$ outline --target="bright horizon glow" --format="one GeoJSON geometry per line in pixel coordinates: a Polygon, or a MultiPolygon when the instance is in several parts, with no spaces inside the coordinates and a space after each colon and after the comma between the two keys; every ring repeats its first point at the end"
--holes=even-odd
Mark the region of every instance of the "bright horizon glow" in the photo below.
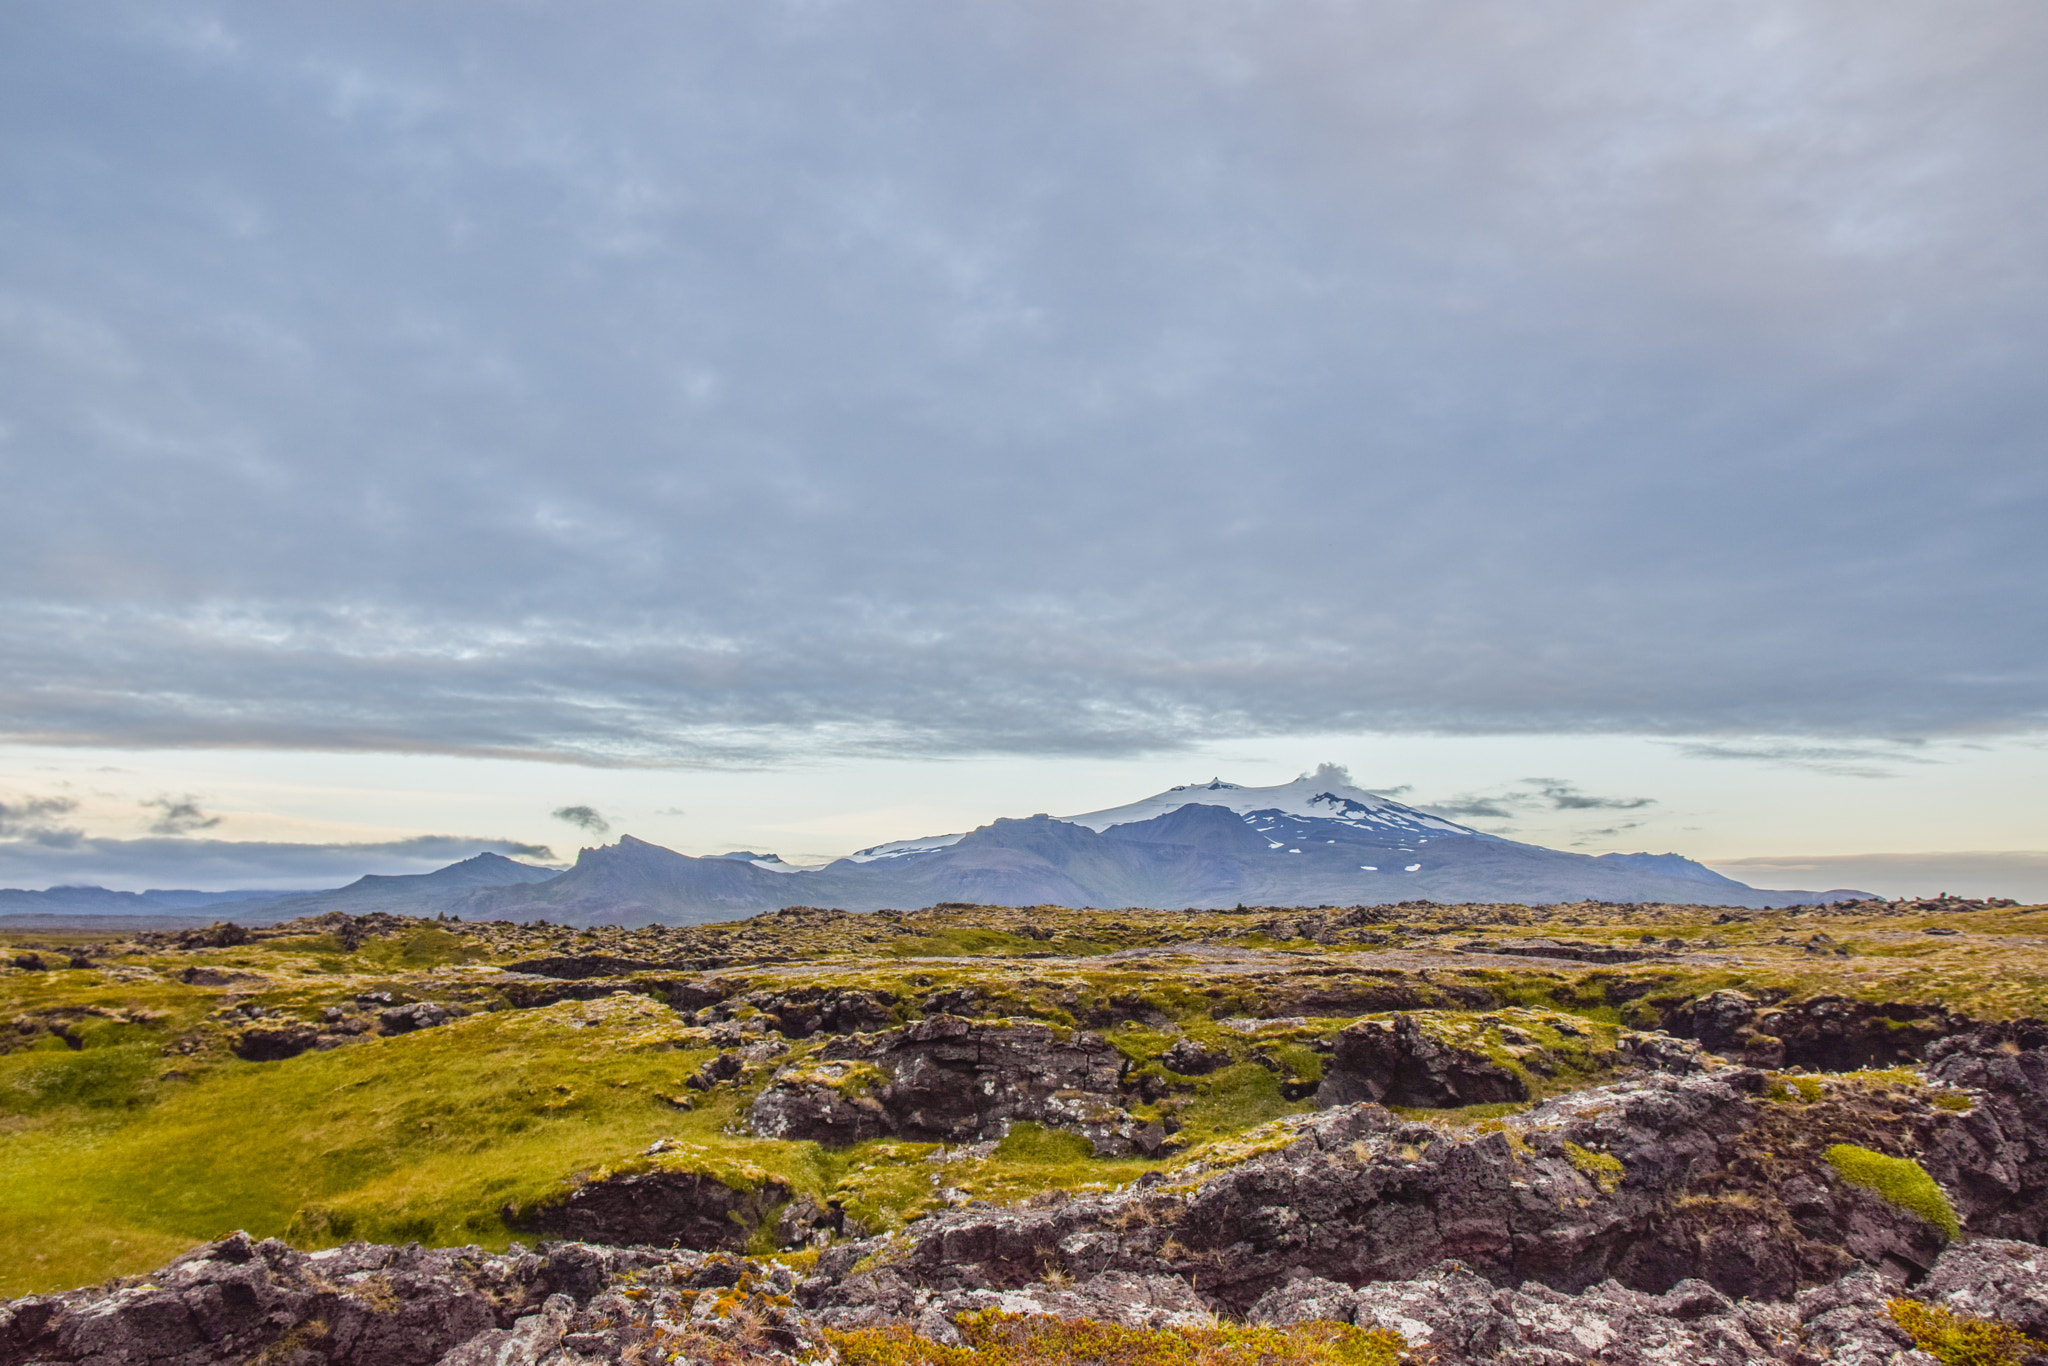
{"type": "MultiPolygon", "coordinates": [[[[549,846],[558,861],[625,833],[695,856],[749,849],[812,866],[882,842],[966,831],[1000,817],[1101,810],[1216,776],[1247,787],[1285,783],[1327,761],[1348,767],[1357,785],[1509,838],[1581,852],[1679,852],[1756,885],[1798,886],[1777,875],[1807,862],[1837,884],[1896,895],[1959,889],[1975,875],[2009,895],[2048,897],[2048,855],[2040,851],[2048,750],[2036,744],[1935,745],[1763,758],[1714,756],[1769,752],[1767,744],[1621,737],[1316,736],[1216,743],[1149,759],[1036,758],[839,761],[746,770],[597,768],[498,759],[257,751],[87,751],[49,747],[0,747],[0,800],[76,802],[55,823],[106,840],[148,839],[170,803],[189,801],[203,827],[159,841],[162,856],[146,869],[94,871],[53,844],[36,864],[19,857],[0,885],[92,882],[122,890],[182,886],[179,851],[250,842],[329,848],[438,835],[549,846]],[[601,837],[549,814],[568,806],[592,807],[610,826],[601,837]],[[2043,869],[1980,858],[1981,875],[1958,869],[1959,855],[2034,853],[2043,869]],[[79,871],[36,881],[21,872],[74,867],[79,871]],[[1925,875],[1899,855],[1933,855],[1925,875]],[[1861,881],[1832,876],[1846,868],[1871,870],[1861,881]],[[1505,817],[1469,814],[1480,803],[1508,812],[1505,817]]],[[[424,872],[421,859],[364,852],[358,872],[424,872]]],[[[277,874],[236,886],[336,885],[291,875],[287,852],[277,874]]]]}

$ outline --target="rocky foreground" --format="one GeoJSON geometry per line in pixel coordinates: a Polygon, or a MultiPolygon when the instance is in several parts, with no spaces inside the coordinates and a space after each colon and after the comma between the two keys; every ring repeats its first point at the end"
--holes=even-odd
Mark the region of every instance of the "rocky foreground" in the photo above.
{"type": "Polygon", "coordinates": [[[567,1241],[507,1252],[354,1243],[313,1253],[239,1235],[198,1249],[152,1275],[0,1305],[0,1363],[460,1366],[617,1361],[963,1361],[988,1324],[1064,1319],[1169,1335],[1218,1323],[1355,1325],[1344,1359],[1453,1363],[2032,1362],[2048,1352],[2048,1024],[2027,1021],[1984,1026],[1933,1044],[1921,1070],[1846,1074],[1789,1090],[1771,1074],[1673,1046],[1621,1081],[1555,1097],[1489,1127],[1407,1121],[1368,1098],[1268,1125],[1233,1154],[1098,1195],[1048,1194],[1015,1207],[969,1205],[920,1219],[893,1236],[845,1239],[784,1258],[567,1241]]]}

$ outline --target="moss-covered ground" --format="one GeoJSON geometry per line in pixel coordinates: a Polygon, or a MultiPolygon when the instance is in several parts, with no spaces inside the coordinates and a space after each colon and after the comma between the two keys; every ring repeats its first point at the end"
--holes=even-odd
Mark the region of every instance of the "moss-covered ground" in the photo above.
{"type": "MultiPolygon", "coordinates": [[[[592,1176],[652,1162],[688,1166],[739,1184],[774,1177],[879,1232],[949,1205],[1122,1185],[1150,1171],[1237,1160],[1279,1118],[1309,1109],[1335,1032],[1361,1016],[1423,1010],[1426,1028],[1515,1070],[1538,1096],[1599,1081],[1613,1069],[1618,1028],[1654,1026],[1671,1007],[1725,986],[1779,1002],[1821,995],[1935,1006],[1986,1020],[2048,1011],[2048,907],[1954,911],[1868,903],[1782,913],[1667,906],[1255,908],[1239,912],[960,908],[854,916],[801,908],[727,925],[639,929],[416,922],[387,917],[293,925],[218,947],[26,931],[0,947],[0,1216],[0,1296],[64,1287],[154,1267],[191,1244],[239,1228],[312,1247],[354,1238],[505,1245],[515,1234],[503,1217],[592,1176]],[[1100,1032],[1130,1059],[1131,1109],[1174,1130],[1171,1148],[1153,1158],[1097,1159],[1077,1136],[1020,1124],[1002,1141],[957,1148],[879,1140],[839,1150],[746,1136],[738,1121],[772,1072],[820,1048],[777,1002],[801,992],[864,993],[894,1024],[938,1011],[1029,1018],[1100,1032]],[[510,964],[594,954],[621,961],[590,980],[507,974],[510,964]],[[244,1059],[253,1030],[321,1032],[322,1046],[268,1062],[244,1059]],[[439,1026],[388,1034],[381,1010],[429,1001],[458,1014],[439,1026]],[[706,1062],[752,1043],[775,1055],[730,1078],[693,1086],[706,1062]],[[1540,941],[1630,961],[1602,963],[1500,952],[1540,941]],[[1183,1042],[1208,1054],[1206,1071],[1176,1073],[1161,1056],[1183,1042]]],[[[1430,1114],[1445,1121],[1489,1122],[1514,1106],[1430,1114]]]]}

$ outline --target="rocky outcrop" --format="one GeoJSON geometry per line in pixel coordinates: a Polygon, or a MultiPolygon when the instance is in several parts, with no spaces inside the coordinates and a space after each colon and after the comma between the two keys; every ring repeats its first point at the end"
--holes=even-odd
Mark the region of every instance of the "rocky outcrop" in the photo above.
{"type": "Polygon", "coordinates": [[[1446,1261],[1407,1281],[1368,1284],[1356,1290],[1318,1278],[1291,1282],[1265,1295],[1248,1315],[1252,1322],[1286,1325],[1326,1318],[1396,1331],[1432,1363],[1511,1361],[1522,1363],[1685,1363],[1689,1366],[1746,1366],[1754,1362],[1796,1360],[1797,1316],[1791,1305],[1733,1301],[1703,1281],[1685,1280],[1661,1295],[1651,1295],[1608,1281],[1574,1296],[1534,1283],[1503,1290],[1456,1261],[1446,1261]]]}
{"type": "Polygon", "coordinates": [[[561,980],[580,980],[597,977],[616,976],[643,971],[657,967],[654,963],[599,954],[553,955],[505,964],[504,971],[561,980]]]}
{"type": "Polygon", "coordinates": [[[1182,1038],[1158,1055],[1158,1061],[1169,1071],[1185,1076],[1202,1076],[1231,1064],[1233,1059],[1227,1052],[1211,1049],[1192,1039],[1182,1038]]]}
{"type": "Polygon", "coordinates": [[[313,1025],[298,1021],[283,1020],[250,1025],[233,1038],[231,1047],[236,1056],[249,1061],[277,1061],[296,1056],[316,1046],[320,1041],[320,1031],[313,1025]]]}
{"type": "Polygon", "coordinates": [[[768,1177],[728,1182],[706,1172],[658,1168],[609,1176],[582,1184],[560,1198],[505,1211],[506,1222],[513,1227],[586,1242],[713,1250],[745,1250],[757,1229],[791,1201],[792,1190],[781,1181],[768,1177]]]}
{"type": "Polygon", "coordinates": [[[849,1034],[884,1030],[899,1023],[898,997],[886,991],[838,987],[800,986],[754,992],[740,998],[742,1003],[753,1006],[773,1029],[789,1038],[807,1038],[817,1034],[849,1034]]]}
{"type": "Polygon", "coordinates": [[[1904,1003],[1875,1004],[1834,996],[1824,996],[1772,1006],[1738,990],[1720,990],[1675,1007],[1663,1021],[1668,1033],[1696,1039],[1708,1050],[1760,1067],[1836,1071],[1919,1062],[1936,1042],[1970,1031],[1973,1023],[1938,1006],[1904,1003]]]}
{"type": "Polygon", "coordinates": [[[466,1013],[462,1008],[431,1001],[420,1001],[386,1007],[378,1012],[378,1020],[383,1034],[394,1035],[440,1026],[466,1013]]]}
{"type": "Polygon", "coordinates": [[[1623,964],[1640,962],[1668,956],[1667,950],[1651,947],[1635,948],[1534,938],[1504,941],[1475,940],[1458,946],[1459,952],[1548,959],[1593,964],[1623,964]]]}
{"type": "MultiPolygon", "coordinates": [[[[902,1325],[943,1346],[961,1344],[960,1316],[981,1311],[1118,1324],[1133,1329],[1201,1328],[1218,1304],[1184,1275],[1104,1272],[1077,1282],[993,1290],[920,1288],[886,1268],[865,1280],[866,1299],[807,1312],[798,1303],[815,1289],[781,1266],[717,1254],[560,1243],[494,1255],[473,1247],[429,1250],[357,1244],[310,1254],[239,1235],[202,1247],[155,1273],[84,1290],[0,1303],[0,1366],[225,1366],[252,1361],[310,1366],[592,1366],[600,1362],[696,1361],[821,1366],[840,1358],[827,1330],[902,1325]]],[[[1695,1278],[1653,1294],[1606,1280],[1573,1294],[1534,1282],[1504,1286],[1456,1260],[1443,1260],[1407,1278],[1358,1284],[1302,1275],[1273,1286],[1249,1308],[1250,1322],[1281,1327],[1328,1320],[1399,1333],[1411,1359],[1439,1366],[1555,1366],[1785,1363],[1789,1366],[1933,1366],[1889,1308],[1902,1299],[2041,1338],[2048,1252],[2036,1245],[1982,1239],[1948,1249],[1917,1288],[1860,1266],[1789,1301],[1738,1300],[1695,1278]]]]}
{"type": "MultiPolygon", "coordinates": [[[[1969,1091],[1946,1093],[1875,1079],[1817,1088],[1815,1099],[1774,1091],[1764,1073],[1741,1069],[1627,1082],[1549,1100],[1486,1134],[1400,1121],[1374,1103],[1357,1103],[1273,1126],[1270,1152],[1191,1182],[1025,1209],[955,1211],[927,1218],[886,1249],[890,1276],[935,1290],[1026,1285],[1053,1267],[1077,1279],[1112,1270],[1189,1275],[1225,1307],[1242,1312],[1285,1281],[1307,1274],[1352,1285],[1414,1277],[1448,1257],[1499,1284],[1533,1280],[1570,1293],[1610,1278],[1652,1295],[1695,1277],[1731,1296],[1782,1298],[1866,1264],[1903,1278],[1922,1275],[1942,1251],[1946,1236],[1929,1221],[1842,1177],[1825,1155],[1838,1142],[1917,1160],[1949,1194],[1966,1231],[2040,1240],[2048,1179],[2040,1146],[2048,1139],[2048,1051],[1982,1039],[1958,1046],[1935,1063],[1937,1079],[1969,1091]]],[[[883,1243],[830,1248],[821,1259],[820,1306],[859,1302],[865,1293],[853,1267],[883,1243]]]]}
{"type": "Polygon", "coordinates": [[[430,1250],[356,1244],[309,1254],[238,1234],[197,1249],[154,1274],[90,1289],[0,1303],[0,1366],[47,1363],[51,1366],[219,1366],[252,1361],[308,1366],[561,1366],[602,1361],[696,1358],[795,1363],[832,1359],[816,1323],[789,1304],[793,1282],[787,1270],[725,1256],[565,1244],[492,1256],[475,1247],[430,1250]]]}
{"type": "Polygon", "coordinates": [[[749,1109],[748,1128],[762,1136],[840,1144],[885,1137],[931,1142],[965,1142],[1002,1136],[1014,1121],[1028,1121],[1077,1132],[1090,1139],[1098,1156],[1156,1150],[1166,1137],[1160,1125],[1139,1122],[1119,1105],[1119,1088],[1127,1065],[1123,1055],[1099,1035],[1019,1019],[984,1021],[939,1014],[897,1030],[836,1040],[809,1059],[779,1071],[749,1109]]]}
{"type": "Polygon", "coordinates": [[[1528,1087],[1520,1076],[1479,1052],[1455,1047],[1431,1036],[1412,1015],[1401,1014],[1388,1021],[1360,1021],[1339,1032],[1315,1097],[1324,1108],[1364,1101],[1411,1107],[1444,1108],[1529,1098],[1528,1087]]]}

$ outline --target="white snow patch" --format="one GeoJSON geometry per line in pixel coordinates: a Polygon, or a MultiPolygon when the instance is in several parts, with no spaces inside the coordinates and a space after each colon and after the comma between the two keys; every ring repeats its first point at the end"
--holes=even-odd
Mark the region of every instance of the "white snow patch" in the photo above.
{"type": "Polygon", "coordinates": [[[897,858],[933,852],[956,843],[964,837],[964,832],[954,834],[891,842],[861,850],[849,856],[850,861],[861,863],[897,858]]]}
{"type": "Polygon", "coordinates": [[[1152,819],[1190,804],[1222,806],[1242,816],[1277,814],[1291,817],[1341,821],[1356,828],[1457,834],[1491,838],[1477,831],[1359,789],[1325,774],[1305,776],[1289,783],[1263,787],[1247,787],[1218,780],[1176,787],[1129,805],[1059,818],[1101,832],[1111,826],[1152,819]]]}

